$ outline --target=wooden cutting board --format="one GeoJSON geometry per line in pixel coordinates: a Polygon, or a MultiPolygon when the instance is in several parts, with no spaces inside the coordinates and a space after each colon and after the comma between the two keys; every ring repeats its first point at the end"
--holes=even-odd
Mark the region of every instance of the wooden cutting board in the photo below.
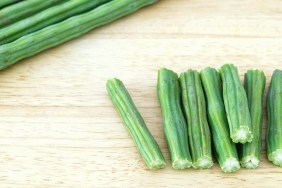
{"type": "MultiPolygon", "coordinates": [[[[85,36],[20,62],[16,65],[0,73],[0,187],[37,187],[41,188],[50,187],[179,187],[277,187],[282,184],[282,168],[276,167],[266,160],[265,143],[263,145],[262,163],[258,169],[254,170],[243,169],[233,174],[223,174],[217,164],[209,170],[198,171],[191,169],[180,171],[173,170],[170,165],[169,156],[163,133],[161,114],[156,92],[157,70],[161,67],[167,67],[179,73],[189,69],[201,69],[207,66],[218,67],[225,63],[234,63],[239,67],[241,78],[247,69],[263,69],[267,77],[267,89],[273,69],[282,68],[282,1],[276,0],[261,1],[257,0],[163,0],[158,3],[112,24],[93,31],[85,36]],[[117,77],[123,80],[152,133],[161,147],[168,164],[166,168],[160,171],[148,171],[140,158],[132,140],[124,128],[122,122],[107,95],[105,88],[106,79],[117,77]]],[[[263,136],[265,136],[266,119],[264,117],[263,136]]]]}

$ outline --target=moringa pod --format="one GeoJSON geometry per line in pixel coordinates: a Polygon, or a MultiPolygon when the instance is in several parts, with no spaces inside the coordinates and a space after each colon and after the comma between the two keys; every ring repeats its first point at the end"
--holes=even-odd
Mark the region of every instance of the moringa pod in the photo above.
{"type": "Polygon", "coordinates": [[[267,103],[268,121],[267,134],[266,138],[267,148],[268,159],[276,165],[282,167],[282,70],[275,70],[272,76],[270,85],[267,97],[267,103]]]}
{"type": "Polygon", "coordinates": [[[208,67],[201,71],[201,79],[203,86],[206,98],[207,104],[207,111],[209,123],[211,131],[212,138],[215,155],[223,172],[234,172],[240,169],[240,165],[237,152],[235,143],[233,143],[230,137],[228,124],[222,96],[222,85],[219,73],[213,68],[208,67]]]}
{"type": "Polygon", "coordinates": [[[249,109],[250,110],[253,138],[252,142],[243,144],[238,146],[240,161],[242,167],[249,168],[253,169],[258,167],[260,160],[262,140],[261,135],[262,128],[263,108],[263,98],[265,86],[266,78],[263,71],[257,70],[248,70],[245,76],[244,81],[244,85],[247,96],[249,109]]]}
{"type": "Polygon", "coordinates": [[[0,3],[0,9],[5,7],[8,6],[13,5],[11,4],[17,3],[23,0],[1,0],[0,3]]]}
{"type": "MultiPolygon", "coordinates": [[[[66,0],[27,0],[12,5],[4,8],[0,10],[0,28],[4,27],[11,24],[35,14],[48,8],[60,4],[58,3],[66,2],[66,0]]],[[[2,3],[3,0],[1,0],[2,3]]]]}
{"type": "Polygon", "coordinates": [[[172,163],[172,167],[175,169],[183,169],[191,167],[192,162],[189,150],[188,140],[187,133],[187,128],[184,117],[182,113],[180,101],[180,89],[178,79],[178,75],[172,71],[164,68],[163,68],[158,71],[158,96],[161,108],[163,119],[163,124],[165,136],[168,146],[172,163]]]}
{"type": "Polygon", "coordinates": [[[39,30],[50,25],[57,23],[64,20],[68,18],[91,10],[101,5],[110,1],[111,0],[72,0],[47,9],[39,13],[19,21],[2,29],[0,33],[0,45],[2,45],[13,41],[21,37],[39,30]]]}
{"type": "Polygon", "coordinates": [[[211,146],[211,137],[206,115],[206,107],[204,95],[201,83],[200,76],[198,72],[193,70],[189,70],[180,75],[181,91],[182,99],[182,103],[185,113],[187,121],[188,129],[188,135],[190,147],[193,163],[193,168],[198,169],[203,169],[210,168],[213,164],[211,146]]]}
{"type": "Polygon", "coordinates": [[[0,46],[0,70],[4,69],[25,58],[32,56],[41,52],[45,50],[66,42],[70,40],[78,37],[90,31],[95,28],[109,23],[122,17],[130,14],[138,10],[143,7],[157,2],[157,0],[112,0],[110,2],[100,6],[86,13],[77,15],[58,23],[44,28],[40,30],[30,34],[24,36],[10,43],[0,46]]]}
{"type": "Polygon", "coordinates": [[[124,85],[120,80],[116,79],[111,79],[113,80],[108,80],[107,85],[107,90],[110,97],[112,101],[120,115],[123,121],[126,128],[133,139],[141,156],[147,165],[149,169],[157,170],[162,168],[166,165],[165,160],[157,143],[149,131],[144,121],[136,107],[133,102],[129,94],[124,85]]]}
{"type": "Polygon", "coordinates": [[[222,80],[223,86],[223,96],[226,113],[230,131],[230,137],[234,143],[241,143],[243,144],[247,142],[251,142],[253,137],[252,131],[250,114],[248,104],[246,93],[243,86],[240,81],[237,67],[231,64],[226,64],[221,67],[220,72],[222,80]]]}

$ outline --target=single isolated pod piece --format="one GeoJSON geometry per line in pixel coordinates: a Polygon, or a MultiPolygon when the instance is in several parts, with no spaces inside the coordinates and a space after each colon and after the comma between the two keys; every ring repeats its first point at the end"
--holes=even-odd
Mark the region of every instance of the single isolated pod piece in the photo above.
{"type": "Polygon", "coordinates": [[[212,138],[215,155],[223,172],[227,173],[228,172],[234,172],[240,169],[240,165],[237,152],[235,143],[233,143],[230,137],[228,124],[225,110],[223,101],[222,90],[222,85],[219,73],[213,68],[208,67],[201,71],[201,79],[203,86],[207,102],[207,111],[209,123],[211,131],[212,138]]]}
{"type": "Polygon", "coordinates": [[[107,85],[107,90],[110,97],[113,103],[120,115],[123,121],[126,128],[133,139],[141,156],[147,165],[149,169],[157,170],[162,168],[166,165],[165,160],[157,143],[149,131],[144,121],[136,107],[133,102],[129,94],[124,85],[120,80],[116,79],[111,79],[113,80],[108,80],[107,85]]]}
{"type": "Polygon", "coordinates": [[[10,43],[0,46],[0,70],[4,69],[25,58],[32,56],[41,52],[45,50],[66,42],[70,40],[78,37],[98,27],[109,23],[122,17],[130,14],[138,10],[143,7],[157,2],[157,0],[113,0],[85,13],[77,15],[56,24],[51,25],[40,30],[24,36],[10,43]]]}
{"type": "Polygon", "coordinates": [[[192,162],[189,149],[187,133],[187,128],[184,117],[182,113],[180,101],[180,89],[178,79],[178,75],[172,71],[164,68],[163,68],[158,71],[158,96],[161,108],[163,119],[163,123],[164,131],[169,150],[172,163],[172,167],[175,169],[185,169],[191,167],[192,162]]]}
{"type": "Polygon", "coordinates": [[[205,99],[201,83],[200,76],[198,72],[193,70],[189,70],[181,74],[180,77],[181,88],[182,102],[184,109],[187,121],[188,129],[188,135],[190,147],[193,163],[193,168],[198,169],[203,169],[210,168],[213,164],[211,146],[211,137],[206,115],[206,108],[205,99]]]}
{"type": "Polygon", "coordinates": [[[268,117],[267,138],[266,136],[267,149],[268,159],[276,165],[282,167],[282,70],[275,70],[272,76],[267,98],[267,107],[268,117]]]}
{"type": "Polygon", "coordinates": [[[262,131],[263,105],[263,98],[266,80],[266,78],[263,71],[257,70],[248,70],[245,76],[244,81],[244,85],[247,96],[249,109],[250,110],[253,138],[252,142],[243,144],[238,146],[240,161],[242,167],[254,169],[257,168],[260,162],[261,151],[262,139],[261,137],[262,131]]]}
{"type": "Polygon", "coordinates": [[[229,126],[231,139],[235,143],[241,143],[243,144],[247,142],[251,142],[253,137],[252,131],[250,114],[248,104],[246,93],[243,86],[240,81],[237,67],[231,64],[226,64],[221,67],[220,72],[222,80],[223,86],[223,96],[225,108],[227,114],[227,118],[229,126]]]}
{"type": "Polygon", "coordinates": [[[0,10],[0,28],[11,24],[35,14],[52,6],[58,5],[59,3],[66,2],[66,0],[26,0],[28,1],[23,1],[4,8],[0,10]]]}
{"type": "Polygon", "coordinates": [[[64,20],[68,18],[91,10],[101,5],[110,1],[111,0],[72,0],[47,9],[41,12],[19,21],[2,29],[0,33],[0,45],[2,45],[13,41],[21,37],[39,30],[48,26],[59,22],[64,20]]]}

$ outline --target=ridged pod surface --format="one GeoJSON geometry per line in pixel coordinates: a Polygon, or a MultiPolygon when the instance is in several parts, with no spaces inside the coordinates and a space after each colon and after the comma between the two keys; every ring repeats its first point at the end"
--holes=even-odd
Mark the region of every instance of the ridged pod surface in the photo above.
{"type": "Polygon", "coordinates": [[[163,68],[158,71],[158,96],[161,108],[163,119],[163,124],[165,136],[168,146],[170,154],[173,169],[185,169],[191,167],[192,162],[189,150],[188,140],[187,133],[187,128],[184,117],[182,113],[180,100],[180,89],[178,79],[178,75],[172,71],[164,68],[163,68]]]}
{"type": "Polygon", "coordinates": [[[229,134],[229,129],[225,109],[223,101],[222,90],[222,85],[219,73],[213,68],[208,67],[201,71],[201,79],[203,86],[207,102],[207,111],[212,138],[214,151],[217,159],[221,168],[223,172],[234,172],[240,169],[240,166],[237,152],[235,144],[232,141],[229,134]]]}
{"type": "Polygon", "coordinates": [[[23,0],[1,0],[0,3],[0,8],[1,8],[11,5],[15,3],[17,3],[23,0]]]}
{"type": "Polygon", "coordinates": [[[13,41],[25,35],[32,33],[41,29],[47,26],[54,24],[81,13],[84,13],[101,5],[110,1],[111,0],[72,0],[49,8],[39,13],[19,21],[2,29],[0,33],[0,45],[2,45],[13,41]]]}
{"type": "Polygon", "coordinates": [[[206,108],[205,99],[201,83],[200,76],[198,72],[193,70],[189,70],[181,74],[180,77],[181,88],[182,104],[185,112],[188,128],[188,135],[190,147],[193,163],[193,168],[198,169],[203,169],[210,168],[213,164],[212,158],[211,143],[211,137],[206,115],[206,108]]]}
{"type": "Polygon", "coordinates": [[[274,163],[274,164],[279,166],[282,167],[282,70],[275,70],[272,76],[267,98],[268,123],[267,132],[267,139],[266,137],[267,147],[268,159],[274,163]]]}
{"type": "Polygon", "coordinates": [[[26,0],[28,1],[23,1],[4,8],[0,10],[0,28],[14,23],[18,21],[28,17],[50,7],[66,1],[67,0],[26,0]]]}
{"type": "Polygon", "coordinates": [[[230,137],[234,143],[241,143],[243,144],[247,142],[251,142],[253,137],[252,132],[251,121],[247,98],[246,93],[242,84],[240,80],[237,67],[231,64],[226,64],[221,67],[220,72],[222,80],[223,88],[223,96],[226,113],[230,131],[230,137]]]}
{"type": "Polygon", "coordinates": [[[144,121],[136,107],[133,102],[129,94],[124,85],[120,80],[116,79],[111,79],[113,80],[108,80],[107,85],[107,90],[110,97],[113,103],[120,115],[123,121],[126,128],[133,139],[141,156],[147,165],[149,169],[157,170],[162,168],[166,165],[165,160],[157,143],[149,131],[144,121]]]}
{"type": "Polygon", "coordinates": [[[58,45],[70,40],[78,37],[92,30],[93,29],[111,22],[117,19],[132,13],[145,6],[154,3],[158,0],[114,0],[110,2],[100,6],[93,10],[86,13],[74,16],[66,20],[56,24],[52,25],[28,35],[26,35],[17,40],[7,44],[0,46],[0,70],[12,65],[18,61],[23,59],[34,55],[40,52],[58,45]]]}
{"type": "Polygon", "coordinates": [[[263,71],[257,70],[248,70],[245,76],[244,81],[244,85],[247,96],[249,109],[250,111],[252,128],[253,138],[252,142],[243,144],[238,147],[241,166],[246,168],[250,168],[252,169],[257,168],[260,162],[261,150],[262,140],[261,136],[262,132],[263,104],[263,98],[265,86],[266,78],[263,71]]]}

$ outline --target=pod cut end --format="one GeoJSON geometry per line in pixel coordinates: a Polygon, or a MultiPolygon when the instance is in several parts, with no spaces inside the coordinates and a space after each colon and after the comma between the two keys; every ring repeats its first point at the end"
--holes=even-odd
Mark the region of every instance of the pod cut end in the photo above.
{"type": "Polygon", "coordinates": [[[194,165],[192,165],[194,169],[201,169],[199,170],[203,169],[207,169],[212,167],[213,166],[213,162],[211,158],[207,156],[203,156],[194,163],[192,164],[194,165]]]}
{"type": "Polygon", "coordinates": [[[174,160],[172,164],[172,167],[177,170],[180,170],[190,168],[192,166],[192,162],[190,160],[184,159],[176,159],[178,160],[174,160]]]}
{"type": "Polygon", "coordinates": [[[166,162],[162,160],[157,160],[153,161],[148,165],[149,169],[154,170],[158,170],[164,168],[166,164],[166,162]]]}
{"type": "Polygon", "coordinates": [[[276,165],[282,167],[282,149],[278,149],[268,155],[268,159],[276,165]]]}
{"type": "Polygon", "coordinates": [[[254,169],[258,167],[260,162],[260,161],[257,157],[253,156],[247,156],[243,158],[240,162],[242,167],[250,169],[254,169]]]}
{"type": "Polygon", "coordinates": [[[235,131],[231,136],[232,141],[235,143],[241,143],[243,144],[247,142],[251,142],[253,137],[251,130],[250,131],[249,127],[246,126],[242,127],[242,125],[239,129],[235,130],[235,131]]]}
{"type": "Polygon", "coordinates": [[[234,158],[228,158],[228,160],[227,158],[221,167],[222,171],[226,173],[229,173],[237,171],[240,169],[240,165],[238,159],[234,158]]]}

